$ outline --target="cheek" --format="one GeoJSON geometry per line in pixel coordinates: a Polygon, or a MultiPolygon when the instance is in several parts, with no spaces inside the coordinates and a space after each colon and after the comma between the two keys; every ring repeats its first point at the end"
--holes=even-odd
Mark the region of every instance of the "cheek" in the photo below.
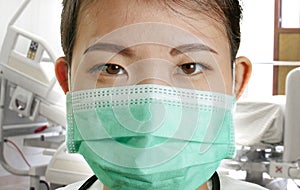
{"type": "Polygon", "coordinates": [[[227,94],[231,94],[232,92],[232,87],[231,76],[226,73],[215,73],[210,76],[209,74],[207,77],[207,87],[209,91],[212,91],[227,94]]]}
{"type": "Polygon", "coordinates": [[[71,65],[70,78],[71,78],[70,81],[70,90],[73,91],[78,90],[78,86],[81,85],[81,81],[80,83],[81,78],[84,78],[80,75],[82,75],[82,70],[80,73],[79,70],[80,70],[79,66],[80,60],[80,56],[77,56],[76,51],[74,51],[74,52],[71,65]]]}
{"type": "Polygon", "coordinates": [[[219,52],[219,56],[217,57],[218,69],[216,73],[214,73],[218,76],[215,76],[216,84],[217,85],[222,86],[222,90],[218,92],[222,92],[226,94],[232,94],[232,90],[233,78],[232,76],[233,74],[231,58],[230,48],[229,43],[225,43],[226,41],[226,39],[223,40],[224,43],[221,50],[219,52]]]}
{"type": "Polygon", "coordinates": [[[225,56],[221,59],[217,60],[217,64],[214,67],[213,71],[208,72],[205,76],[206,80],[206,90],[223,93],[232,95],[232,64],[230,61],[230,60],[229,56],[225,56]]]}
{"type": "Polygon", "coordinates": [[[195,89],[207,91],[217,92],[227,94],[231,94],[232,92],[231,88],[232,88],[231,76],[229,75],[224,75],[220,73],[216,72],[209,72],[202,75],[198,75],[200,76],[191,80],[191,81],[195,89]]]}
{"type": "Polygon", "coordinates": [[[229,61],[227,61],[220,65],[220,71],[214,74],[218,75],[214,77],[214,83],[218,89],[216,90],[219,92],[232,95],[232,63],[229,61]]]}

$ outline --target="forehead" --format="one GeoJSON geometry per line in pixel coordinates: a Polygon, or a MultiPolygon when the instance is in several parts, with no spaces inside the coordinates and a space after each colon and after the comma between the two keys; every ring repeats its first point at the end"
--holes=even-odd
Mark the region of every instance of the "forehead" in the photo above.
{"type": "MultiPolygon", "coordinates": [[[[202,38],[212,45],[215,44],[220,44],[220,42],[228,43],[225,26],[220,22],[216,22],[217,19],[207,16],[207,11],[198,11],[192,10],[183,5],[179,5],[173,2],[170,6],[163,1],[151,0],[153,1],[145,0],[104,0],[100,1],[90,0],[86,0],[81,7],[78,22],[77,41],[85,41],[86,44],[89,45],[99,38],[109,33],[125,26],[140,23],[154,22],[163,23],[177,27],[190,32],[194,35],[202,38]]],[[[160,30],[156,27],[149,28],[139,31],[139,35],[143,34],[151,34],[160,30]]],[[[172,36],[172,31],[168,31],[172,36]]],[[[122,37],[128,34],[124,33],[122,37]]],[[[133,35],[132,33],[127,35],[133,35]]]]}

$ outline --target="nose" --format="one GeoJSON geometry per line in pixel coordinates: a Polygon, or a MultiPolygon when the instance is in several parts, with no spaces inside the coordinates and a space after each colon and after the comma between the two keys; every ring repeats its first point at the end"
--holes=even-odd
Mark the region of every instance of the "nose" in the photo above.
{"type": "Polygon", "coordinates": [[[172,82],[172,76],[173,70],[172,63],[169,62],[165,60],[159,59],[155,59],[151,58],[153,59],[144,59],[132,64],[129,69],[130,71],[129,77],[131,81],[129,82],[132,84],[151,84],[164,85],[171,86],[172,82]]]}
{"type": "Polygon", "coordinates": [[[145,79],[141,81],[137,82],[137,84],[154,84],[158,85],[171,86],[171,85],[170,81],[163,80],[155,78],[147,78],[149,79],[145,79]]]}

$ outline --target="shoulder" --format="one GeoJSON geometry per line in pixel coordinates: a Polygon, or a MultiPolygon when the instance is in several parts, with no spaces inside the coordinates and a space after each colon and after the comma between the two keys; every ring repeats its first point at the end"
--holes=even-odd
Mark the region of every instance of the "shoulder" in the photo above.
{"type": "MultiPolygon", "coordinates": [[[[57,189],[55,190],[71,190],[78,189],[84,184],[85,180],[81,181],[79,181],[68,185],[64,187],[57,189]]],[[[99,190],[103,189],[103,184],[98,180],[88,189],[91,190],[97,190],[101,189],[99,190]]]]}
{"type": "Polygon", "coordinates": [[[251,183],[239,180],[237,180],[225,175],[221,175],[219,176],[222,189],[227,190],[242,190],[240,189],[247,190],[266,190],[268,189],[264,188],[263,187],[256,184],[251,183]]]}
{"type": "MultiPolygon", "coordinates": [[[[240,189],[247,190],[267,190],[267,189],[255,184],[239,180],[234,179],[229,177],[230,176],[223,175],[219,175],[221,185],[221,189],[226,190],[242,190],[240,189]]],[[[56,189],[59,190],[70,190],[79,189],[80,187],[85,181],[80,181],[75,183],[74,183],[62,188],[56,189]]],[[[103,189],[103,184],[98,180],[93,184],[89,190],[96,190],[103,189]]]]}

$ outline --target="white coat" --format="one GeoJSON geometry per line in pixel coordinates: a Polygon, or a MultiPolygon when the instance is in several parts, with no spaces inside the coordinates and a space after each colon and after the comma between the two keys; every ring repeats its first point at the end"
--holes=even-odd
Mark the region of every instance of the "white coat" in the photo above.
{"type": "MultiPolygon", "coordinates": [[[[242,181],[234,179],[224,175],[219,175],[221,189],[219,190],[267,190],[267,189],[255,184],[242,181]]],[[[56,189],[59,190],[78,190],[79,188],[85,181],[81,181],[74,183],[62,188],[56,189]]],[[[99,180],[95,182],[88,190],[103,190],[103,185],[99,180]]]]}

